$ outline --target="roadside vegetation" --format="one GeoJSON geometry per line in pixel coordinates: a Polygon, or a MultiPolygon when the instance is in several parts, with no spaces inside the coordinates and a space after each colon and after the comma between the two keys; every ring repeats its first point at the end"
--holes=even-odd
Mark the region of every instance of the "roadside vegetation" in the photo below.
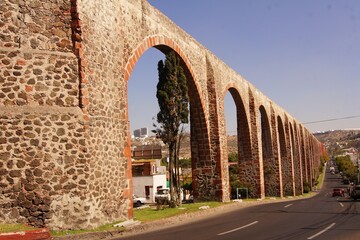
{"type": "Polygon", "coordinates": [[[158,210],[154,208],[148,208],[138,209],[134,210],[134,219],[143,222],[147,222],[166,218],[183,214],[195,212],[203,210],[199,209],[202,206],[209,206],[209,208],[213,208],[229,204],[230,203],[212,202],[202,202],[200,203],[184,204],[179,207],[175,208],[164,208],[160,210],[158,210]]]}
{"type": "Polygon", "coordinates": [[[34,230],[39,229],[23,224],[0,224],[0,233],[11,232],[15,232],[27,230],[34,230]]]}
{"type": "Polygon", "coordinates": [[[358,168],[353,163],[350,159],[350,156],[346,155],[347,156],[339,156],[335,157],[335,161],[338,167],[338,170],[343,173],[343,176],[348,178],[350,182],[357,182],[358,180],[358,168]]]}

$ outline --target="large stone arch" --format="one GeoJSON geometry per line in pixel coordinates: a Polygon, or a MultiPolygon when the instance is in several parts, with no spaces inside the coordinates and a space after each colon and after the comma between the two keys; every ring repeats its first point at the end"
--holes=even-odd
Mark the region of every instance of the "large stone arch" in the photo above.
{"type": "Polygon", "coordinates": [[[273,140],[272,142],[274,159],[275,164],[274,164],[273,168],[275,171],[275,173],[277,181],[275,190],[276,192],[276,196],[282,197],[283,195],[282,177],[281,174],[281,164],[280,145],[278,129],[279,128],[278,123],[278,119],[273,106],[270,106],[270,118],[273,140]]]}
{"type": "Polygon", "coordinates": [[[291,164],[288,158],[288,152],[286,138],[286,130],[285,125],[282,120],[280,116],[278,116],[277,120],[278,123],[279,151],[281,166],[281,179],[283,192],[284,196],[287,196],[292,195],[292,183],[291,168],[291,164]]]}
{"type": "MultiPolygon", "coordinates": [[[[253,182],[253,171],[249,171],[252,165],[252,151],[250,130],[249,117],[245,107],[243,98],[237,89],[229,86],[228,90],[230,93],[235,103],[236,109],[237,133],[239,169],[240,171],[240,180],[243,185],[252,189],[253,192],[255,188],[256,190],[256,186],[253,182]]],[[[225,94],[222,95],[225,96],[225,94]]]]}
{"type": "MultiPolygon", "coordinates": [[[[203,100],[199,94],[197,83],[194,79],[194,76],[191,64],[177,44],[170,38],[163,36],[150,36],[140,43],[133,53],[125,66],[125,78],[127,81],[137,61],[147,49],[153,47],[159,50],[165,54],[174,50],[181,60],[188,82],[190,109],[190,122],[191,144],[192,173],[193,183],[193,193],[195,201],[204,200],[215,200],[222,201],[224,193],[222,184],[226,181],[222,181],[223,177],[222,165],[220,161],[220,151],[218,138],[219,132],[210,132],[209,138],[207,123],[213,124],[217,124],[217,118],[207,121],[204,113],[203,100]]],[[[215,94],[212,90],[214,87],[214,79],[211,78],[211,68],[209,63],[209,71],[208,92],[215,94]]],[[[209,108],[216,113],[216,106],[210,100],[209,108]]],[[[210,130],[216,129],[215,127],[211,127],[210,130]]],[[[212,98],[216,99],[216,95],[212,98]]],[[[211,115],[216,117],[216,114],[211,115]]],[[[126,146],[131,146],[130,143],[126,146]]]]}
{"type": "Polygon", "coordinates": [[[263,165],[265,192],[265,196],[278,196],[278,176],[277,172],[278,172],[277,166],[278,166],[277,162],[275,161],[273,147],[272,142],[273,142],[271,134],[271,130],[269,117],[263,105],[262,104],[259,108],[261,120],[261,135],[262,151],[263,165]]]}
{"type": "Polygon", "coordinates": [[[301,158],[302,173],[303,179],[303,186],[305,191],[305,185],[308,185],[310,181],[309,180],[308,165],[307,158],[306,145],[306,141],[304,133],[304,130],[302,126],[301,125],[299,130],[300,140],[301,158]]]}
{"type": "Polygon", "coordinates": [[[287,161],[285,171],[286,176],[287,174],[290,181],[289,185],[287,190],[286,191],[287,195],[292,196],[294,195],[295,191],[294,171],[293,152],[293,148],[291,138],[291,128],[292,128],[290,120],[289,122],[289,117],[286,113],[284,122],[285,126],[285,130],[287,154],[287,161]]]}
{"type": "Polygon", "coordinates": [[[296,151],[297,151],[295,140],[294,132],[294,128],[292,122],[289,121],[288,126],[289,127],[288,132],[289,137],[288,138],[289,144],[291,151],[290,150],[291,157],[290,155],[292,173],[293,191],[293,195],[296,195],[297,189],[297,183],[299,179],[299,176],[296,176],[295,172],[298,170],[297,163],[297,155],[296,151]]]}
{"type": "Polygon", "coordinates": [[[303,192],[303,186],[302,182],[303,182],[302,170],[301,157],[301,153],[298,127],[294,121],[292,135],[293,152],[294,166],[295,187],[295,195],[301,195],[303,192]]]}
{"type": "MultiPolygon", "coordinates": [[[[207,191],[207,193],[201,195],[201,200],[207,200],[230,201],[228,174],[228,166],[227,161],[224,157],[224,149],[221,148],[220,129],[219,113],[218,94],[216,90],[216,82],[217,78],[213,64],[207,54],[206,57],[206,88],[208,95],[208,105],[207,105],[209,112],[209,125],[210,131],[209,136],[210,146],[209,159],[206,161],[202,160],[201,163],[200,168],[196,168],[201,171],[202,175],[196,175],[200,181],[207,184],[204,186],[198,185],[198,189],[207,191]],[[208,181],[202,181],[203,177],[208,181]]],[[[198,128],[193,130],[199,130],[198,128]]]]}
{"type": "Polygon", "coordinates": [[[312,155],[313,151],[313,147],[310,135],[307,131],[306,133],[307,149],[307,156],[308,156],[307,160],[309,176],[309,183],[312,190],[314,183],[314,178],[315,172],[313,168],[313,157],[312,155]]]}
{"type": "Polygon", "coordinates": [[[320,159],[316,159],[317,155],[315,152],[317,151],[314,137],[309,133],[309,143],[310,159],[312,183],[311,182],[312,189],[317,183],[317,178],[319,174],[318,163],[320,161],[316,161],[320,159]]]}
{"type": "Polygon", "coordinates": [[[260,125],[259,118],[260,118],[257,106],[257,100],[254,94],[255,91],[249,86],[248,94],[249,104],[250,127],[251,145],[251,149],[252,155],[251,162],[252,160],[251,168],[248,167],[248,171],[252,174],[252,183],[253,193],[252,197],[264,198],[265,193],[264,185],[263,164],[263,160],[261,156],[262,154],[261,149],[259,146],[259,142],[261,142],[261,139],[259,139],[261,128],[260,130],[260,125]]]}
{"type": "Polygon", "coordinates": [[[313,164],[314,162],[313,168],[315,172],[314,177],[315,180],[316,178],[315,184],[317,184],[317,180],[320,174],[321,167],[320,169],[321,162],[321,158],[322,152],[321,143],[318,142],[316,138],[312,134],[311,136],[313,147],[313,164]]]}
{"type": "Polygon", "coordinates": [[[249,189],[249,196],[254,197],[263,198],[264,196],[263,176],[262,167],[262,159],[260,159],[258,144],[258,133],[257,112],[255,108],[255,100],[251,89],[249,86],[247,93],[248,106],[244,106],[244,99],[236,88],[229,86],[228,90],[234,99],[236,107],[237,124],[238,151],[240,175],[240,180],[243,186],[249,189]]]}

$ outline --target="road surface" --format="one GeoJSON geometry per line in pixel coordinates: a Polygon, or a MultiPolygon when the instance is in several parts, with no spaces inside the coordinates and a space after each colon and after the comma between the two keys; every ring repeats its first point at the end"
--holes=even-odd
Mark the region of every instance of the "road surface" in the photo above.
{"type": "Polygon", "coordinates": [[[346,189],[346,186],[341,184],[341,179],[339,175],[332,175],[327,172],[323,187],[317,195],[311,198],[259,205],[243,209],[240,209],[196,222],[151,232],[114,239],[134,239],[159,240],[182,239],[190,240],[194,239],[201,240],[209,239],[219,240],[232,239],[267,240],[294,239],[335,240],[360,239],[360,201],[354,201],[347,197],[332,197],[332,189],[336,187],[342,187],[346,189]]]}

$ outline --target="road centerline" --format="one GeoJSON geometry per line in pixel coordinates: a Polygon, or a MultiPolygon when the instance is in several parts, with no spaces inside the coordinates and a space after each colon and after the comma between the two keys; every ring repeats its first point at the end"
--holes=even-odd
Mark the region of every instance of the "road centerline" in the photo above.
{"type": "Polygon", "coordinates": [[[318,236],[327,231],[335,225],[335,223],[330,224],[328,227],[327,227],[319,232],[307,238],[308,239],[312,239],[318,236]]]}
{"type": "Polygon", "coordinates": [[[237,231],[253,225],[258,223],[258,221],[254,221],[254,222],[248,224],[234,229],[224,232],[217,234],[218,236],[223,235],[237,231]]]}
{"type": "Polygon", "coordinates": [[[294,204],[289,204],[285,206],[283,207],[286,208],[287,208],[293,205],[294,204]]]}

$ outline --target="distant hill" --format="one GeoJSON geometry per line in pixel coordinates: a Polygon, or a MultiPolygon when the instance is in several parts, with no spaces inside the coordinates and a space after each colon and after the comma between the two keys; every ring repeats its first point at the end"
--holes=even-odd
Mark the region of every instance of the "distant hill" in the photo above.
{"type": "MultiPolygon", "coordinates": [[[[191,156],[190,139],[190,135],[189,133],[185,135],[181,143],[180,156],[182,158],[190,158],[191,156]]],[[[237,153],[237,135],[233,135],[231,136],[227,136],[228,146],[228,153],[237,153]]]]}
{"type": "MultiPolygon", "coordinates": [[[[314,133],[314,135],[319,141],[323,142],[330,156],[335,155],[342,154],[343,149],[354,147],[360,151],[360,130],[337,130],[333,131],[329,131],[317,133],[314,133]]],[[[190,135],[188,132],[183,138],[181,145],[180,154],[180,158],[191,158],[190,143],[190,135]]],[[[233,135],[228,137],[228,153],[237,153],[237,135],[233,135]]],[[[153,144],[156,145],[162,145],[160,140],[154,137],[150,137],[145,140],[147,146],[153,144]]],[[[132,140],[132,146],[137,146],[145,144],[143,141],[138,141],[132,140]]],[[[167,156],[167,147],[163,145],[163,157],[167,156]]]]}
{"type": "Polygon", "coordinates": [[[360,150],[360,130],[335,130],[333,131],[328,131],[324,132],[316,133],[314,135],[319,141],[323,142],[330,156],[333,155],[337,155],[342,153],[344,148],[345,149],[353,147],[359,150],[360,150]]]}

